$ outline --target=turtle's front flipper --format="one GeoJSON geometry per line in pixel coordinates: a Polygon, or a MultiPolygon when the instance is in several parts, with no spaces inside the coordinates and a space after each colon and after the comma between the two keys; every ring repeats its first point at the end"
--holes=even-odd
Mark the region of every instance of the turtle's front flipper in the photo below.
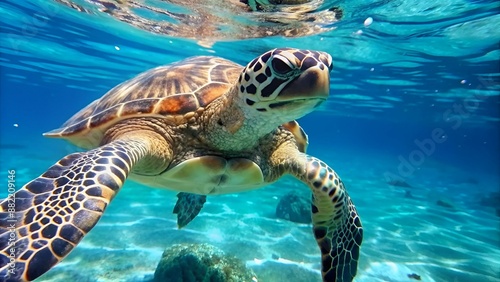
{"type": "Polygon", "coordinates": [[[179,229],[185,226],[190,222],[198,215],[206,201],[206,195],[201,195],[183,192],[177,194],[178,199],[174,208],[173,211],[174,214],[177,214],[177,223],[179,229]]]}
{"type": "Polygon", "coordinates": [[[358,213],[341,180],[335,172],[325,163],[311,156],[306,156],[307,163],[306,168],[305,175],[302,175],[303,180],[308,183],[313,192],[312,203],[313,232],[322,253],[322,273],[324,281],[352,281],[356,275],[363,232],[361,222],[358,213]]]}
{"type": "Polygon", "coordinates": [[[298,152],[295,145],[290,146],[282,145],[273,155],[271,159],[276,175],[270,175],[271,179],[277,177],[282,173],[290,173],[307,184],[312,189],[312,215],[314,235],[321,250],[322,260],[322,271],[323,281],[328,282],[352,281],[356,273],[363,233],[361,223],[356,209],[346,191],[343,183],[335,172],[323,161],[303,153],[298,152]]]}
{"type": "Polygon", "coordinates": [[[66,256],[94,226],[100,218],[105,209],[124,183],[133,165],[147,154],[148,148],[147,143],[136,141],[128,140],[126,141],[115,141],[93,150],[87,152],[70,154],[59,161],[39,177],[31,181],[14,194],[14,196],[4,200],[0,204],[0,277],[5,278],[9,281],[30,281],[42,275],[66,256]]]}

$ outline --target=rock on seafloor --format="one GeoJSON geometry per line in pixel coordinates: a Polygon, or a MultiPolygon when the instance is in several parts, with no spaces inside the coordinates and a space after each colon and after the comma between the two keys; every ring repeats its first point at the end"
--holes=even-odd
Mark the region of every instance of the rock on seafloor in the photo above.
{"type": "Polygon", "coordinates": [[[312,223],[311,214],[311,203],[309,199],[301,195],[294,191],[291,191],[282,197],[279,202],[276,209],[276,216],[279,218],[288,220],[293,222],[302,223],[312,223]]]}
{"type": "Polygon", "coordinates": [[[227,255],[221,250],[209,244],[177,244],[165,250],[155,272],[154,277],[154,282],[236,282],[257,281],[255,273],[250,269],[245,266],[243,262],[234,257],[227,255]]]}

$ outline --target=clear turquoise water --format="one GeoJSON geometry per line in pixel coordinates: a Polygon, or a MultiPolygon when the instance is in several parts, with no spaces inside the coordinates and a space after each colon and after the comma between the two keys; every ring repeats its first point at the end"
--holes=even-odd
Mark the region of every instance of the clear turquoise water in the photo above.
{"type": "MultiPolygon", "coordinates": [[[[244,64],[268,49],[287,46],[328,51],[334,57],[330,99],[320,110],[299,120],[310,137],[309,153],[329,163],[343,179],[363,221],[365,233],[356,281],[411,281],[406,274],[418,273],[424,281],[499,281],[500,245],[499,217],[495,213],[499,203],[485,204],[483,198],[500,188],[499,169],[499,50],[500,30],[499,1],[371,1],[332,2],[345,10],[344,19],[335,25],[336,30],[300,38],[277,37],[242,40],[225,40],[204,48],[194,40],[169,37],[134,28],[103,13],[85,14],[52,1],[8,1],[0,2],[1,39],[0,44],[0,180],[7,184],[7,170],[16,169],[16,183],[20,186],[44,172],[54,162],[77,149],[59,140],[45,140],[40,134],[59,126],[75,112],[117,84],[151,67],[172,62],[193,55],[218,55],[244,64]],[[387,175],[398,175],[414,187],[409,189],[387,185],[387,175]],[[433,150],[426,151],[417,145],[433,137],[436,130],[439,136],[433,150]],[[362,26],[366,17],[373,17],[374,23],[368,27],[362,26]],[[453,207],[438,206],[437,201],[445,201],[453,207]],[[413,198],[405,197],[406,190],[410,190],[413,198]]],[[[260,281],[319,281],[319,253],[309,225],[277,220],[274,213],[278,199],[292,189],[308,194],[308,189],[290,177],[255,192],[210,197],[201,214],[183,230],[177,230],[174,216],[171,212],[176,199],[175,192],[152,189],[129,181],[110,206],[98,225],[66,259],[38,281],[149,281],[163,250],[172,244],[186,242],[210,243],[243,260],[257,273],[260,281]],[[283,260],[271,259],[277,253],[283,260]]]]}

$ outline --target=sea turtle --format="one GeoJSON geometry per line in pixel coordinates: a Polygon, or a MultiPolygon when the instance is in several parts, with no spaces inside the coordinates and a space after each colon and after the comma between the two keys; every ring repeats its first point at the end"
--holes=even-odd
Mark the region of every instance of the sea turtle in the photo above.
{"type": "Polygon", "coordinates": [[[286,48],[271,50],[254,59],[245,67],[219,57],[199,56],[149,70],[117,86],[70,118],[61,128],[48,132],[45,136],[62,138],[89,151],[71,154],[61,159],[44,173],[24,186],[11,197],[0,202],[0,277],[8,277],[15,281],[33,280],[47,271],[66,256],[95,225],[110,202],[118,192],[127,178],[155,187],[170,189],[185,193],[206,195],[232,193],[261,187],[277,181],[282,175],[289,174],[306,184],[312,191],[312,210],[313,232],[321,251],[323,281],[351,281],[356,273],[362,236],[362,228],[358,214],[339,177],[325,162],[302,152],[305,138],[294,120],[316,109],[329,95],[329,75],[332,68],[332,57],[324,52],[286,48]]]}

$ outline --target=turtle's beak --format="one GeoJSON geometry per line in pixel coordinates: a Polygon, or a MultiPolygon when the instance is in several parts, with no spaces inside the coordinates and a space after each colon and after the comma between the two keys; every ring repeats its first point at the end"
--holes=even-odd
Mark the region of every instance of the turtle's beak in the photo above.
{"type": "Polygon", "coordinates": [[[331,55],[324,53],[326,58],[324,62],[315,60],[304,60],[301,66],[302,73],[285,86],[276,100],[278,101],[305,100],[314,99],[325,100],[329,97],[330,74],[332,67],[331,55]]]}
{"type": "Polygon", "coordinates": [[[286,100],[309,99],[319,99],[326,100],[329,95],[329,85],[330,77],[328,69],[324,70],[315,67],[309,69],[304,72],[298,77],[285,86],[281,93],[277,98],[277,100],[286,100]]]}

